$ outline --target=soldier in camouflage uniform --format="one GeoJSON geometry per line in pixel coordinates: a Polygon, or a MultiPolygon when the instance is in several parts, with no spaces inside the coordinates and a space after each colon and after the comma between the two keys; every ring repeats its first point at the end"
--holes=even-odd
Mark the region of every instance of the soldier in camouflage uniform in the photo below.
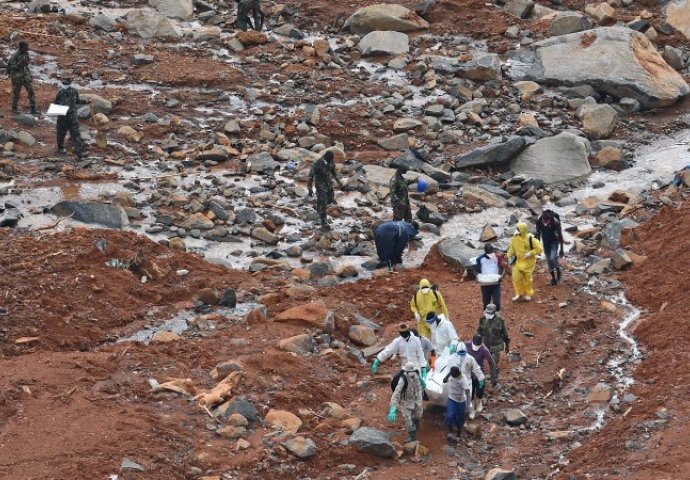
{"type": "Polygon", "coordinates": [[[485,346],[489,349],[496,364],[498,366],[501,351],[509,352],[510,339],[505,325],[505,321],[496,313],[496,306],[493,304],[488,304],[480,321],[476,334],[483,336],[485,346]]]}
{"type": "Polygon", "coordinates": [[[333,159],[333,152],[329,150],[322,157],[315,161],[309,173],[308,184],[308,190],[309,196],[313,196],[313,183],[316,182],[316,193],[317,199],[316,204],[316,208],[323,226],[327,226],[327,205],[335,203],[334,194],[333,180],[337,180],[337,175],[333,159]]]}
{"type": "Polygon", "coordinates": [[[54,103],[58,105],[69,106],[69,109],[66,115],[57,117],[57,147],[58,153],[66,153],[64,142],[67,132],[69,132],[71,141],[72,141],[76,155],[80,157],[84,154],[85,147],[80,134],[79,123],[77,113],[78,106],[90,103],[86,100],[81,100],[77,90],[71,86],[71,79],[67,78],[63,78],[61,87],[56,96],[54,103]]]}
{"type": "Polygon", "coordinates": [[[37,114],[35,96],[32,83],[32,78],[29,67],[29,47],[27,43],[23,41],[20,42],[18,51],[13,54],[9,60],[6,69],[8,76],[10,76],[12,85],[12,112],[16,114],[19,113],[18,108],[19,99],[22,87],[26,88],[32,114],[37,114]]]}
{"type": "Polygon", "coordinates": [[[416,180],[407,180],[404,177],[408,170],[406,166],[399,166],[390,181],[390,194],[393,211],[393,221],[404,221],[411,224],[412,219],[411,208],[408,193],[408,186],[416,182],[416,180]]]}
{"type": "Polygon", "coordinates": [[[244,32],[251,26],[254,30],[261,31],[263,27],[263,13],[260,7],[260,0],[238,0],[238,10],[237,19],[238,25],[244,32]],[[253,24],[250,19],[250,18],[253,18],[253,24]]]}

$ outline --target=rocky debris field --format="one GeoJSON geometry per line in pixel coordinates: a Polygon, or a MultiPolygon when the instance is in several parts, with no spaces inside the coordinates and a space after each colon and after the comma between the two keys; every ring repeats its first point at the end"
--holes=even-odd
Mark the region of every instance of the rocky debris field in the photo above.
{"type": "MultiPolygon", "coordinates": [[[[683,263],[686,173],[679,189],[668,185],[676,171],[688,164],[688,1],[679,0],[663,5],[627,0],[602,3],[452,0],[399,3],[264,2],[266,31],[237,32],[235,2],[196,0],[85,2],[35,0],[0,3],[0,61],[9,57],[20,40],[29,41],[38,107],[45,111],[56,93],[59,76],[69,75],[90,104],[78,112],[90,155],[82,160],[54,154],[55,117],[10,114],[8,101],[0,110],[0,288],[0,345],[3,367],[0,473],[6,478],[286,478],[353,479],[406,478],[642,478],[662,472],[663,478],[683,478],[685,430],[682,359],[658,325],[671,323],[681,337],[683,263]],[[468,268],[487,240],[506,248],[519,218],[531,226],[546,203],[560,213],[567,234],[566,281],[548,288],[545,271],[538,274],[536,302],[504,306],[515,352],[504,362],[499,385],[489,391],[489,405],[456,449],[446,446],[442,411],[426,411],[418,443],[402,445],[402,427],[385,423],[392,364],[373,377],[367,368],[373,354],[395,335],[396,323],[410,317],[407,301],[419,279],[427,276],[441,287],[461,338],[470,339],[482,307],[468,268]],[[395,274],[377,271],[371,228],[391,216],[388,183],[397,165],[409,167],[408,179],[423,178],[429,189],[409,192],[422,233],[395,274]],[[305,185],[311,163],[330,148],[340,174],[330,230],[321,230],[305,185]],[[47,439],[40,450],[25,448],[38,437],[47,439]],[[666,298],[648,293],[656,288],[672,293],[666,298]],[[649,448],[669,453],[647,458],[649,448]]],[[[0,88],[9,99],[10,80],[2,79],[0,88]]],[[[503,296],[513,296],[507,279],[503,296]]]]}

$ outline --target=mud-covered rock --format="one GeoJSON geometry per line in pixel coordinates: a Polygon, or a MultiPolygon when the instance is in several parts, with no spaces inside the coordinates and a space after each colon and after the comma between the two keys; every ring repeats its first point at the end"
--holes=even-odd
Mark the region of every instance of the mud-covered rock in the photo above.
{"type": "Polygon", "coordinates": [[[637,99],[644,108],[655,108],[671,105],[690,91],[689,87],[680,75],[666,63],[645,35],[624,27],[612,27],[590,30],[551,38],[537,42],[528,48],[517,51],[512,56],[520,61],[510,68],[510,76],[517,80],[532,80],[536,82],[568,86],[586,84],[592,86],[597,92],[603,92],[618,98],[628,97],[637,99]]]}
{"type": "Polygon", "coordinates": [[[354,431],[349,439],[349,443],[355,446],[361,451],[374,454],[380,457],[389,458],[395,456],[396,450],[389,438],[388,434],[380,430],[368,427],[361,427],[354,431]]]}
{"type": "Polygon", "coordinates": [[[366,34],[373,31],[384,31],[407,32],[427,29],[430,25],[418,15],[402,5],[394,4],[376,4],[360,8],[344,22],[343,29],[349,29],[352,33],[359,34],[366,34]]]}
{"type": "Polygon", "coordinates": [[[558,135],[538,140],[535,144],[528,147],[519,155],[511,161],[510,168],[513,173],[529,178],[541,179],[548,184],[552,184],[584,178],[592,172],[588,160],[590,145],[588,140],[569,132],[563,132],[558,135]]]}

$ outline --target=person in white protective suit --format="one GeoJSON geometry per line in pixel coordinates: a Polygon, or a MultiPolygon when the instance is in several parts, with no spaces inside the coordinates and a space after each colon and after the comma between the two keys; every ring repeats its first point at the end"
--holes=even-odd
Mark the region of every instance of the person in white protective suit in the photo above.
{"type": "Polygon", "coordinates": [[[412,334],[408,325],[402,322],[399,327],[399,337],[394,340],[382,351],[377,356],[372,365],[371,369],[372,373],[376,373],[378,369],[379,364],[386,361],[394,355],[398,355],[401,363],[401,367],[410,362],[415,368],[421,372],[420,378],[422,386],[425,387],[424,379],[427,372],[427,364],[419,338],[412,334]]]}
{"type": "Polygon", "coordinates": [[[429,312],[426,317],[426,321],[429,325],[431,330],[431,340],[435,347],[436,351],[440,353],[443,352],[446,347],[452,347],[451,350],[458,341],[459,337],[451,321],[442,314],[437,314],[434,312],[429,312]]]}
{"type": "MultiPolygon", "coordinates": [[[[474,358],[470,355],[468,355],[466,346],[464,342],[458,341],[455,347],[456,352],[449,361],[449,366],[458,366],[461,372],[466,392],[466,399],[472,399],[472,385],[472,374],[474,374],[479,381],[479,385],[483,387],[485,380],[485,376],[481,368],[474,358]]],[[[468,402],[468,409],[470,418],[474,418],[475,414],[471,402],[468,402]]]]}

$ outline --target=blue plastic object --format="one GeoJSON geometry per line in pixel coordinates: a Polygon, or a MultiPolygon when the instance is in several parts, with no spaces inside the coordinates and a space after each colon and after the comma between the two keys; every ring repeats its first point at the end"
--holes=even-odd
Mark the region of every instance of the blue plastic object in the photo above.
{"type": "Polygon", "coordinates": [[[422,178],[418,178],[417,183],[417,189],[418,193],[423,193],[427,190],[428,186],[427,182],[423,179],[422,178]]]}

